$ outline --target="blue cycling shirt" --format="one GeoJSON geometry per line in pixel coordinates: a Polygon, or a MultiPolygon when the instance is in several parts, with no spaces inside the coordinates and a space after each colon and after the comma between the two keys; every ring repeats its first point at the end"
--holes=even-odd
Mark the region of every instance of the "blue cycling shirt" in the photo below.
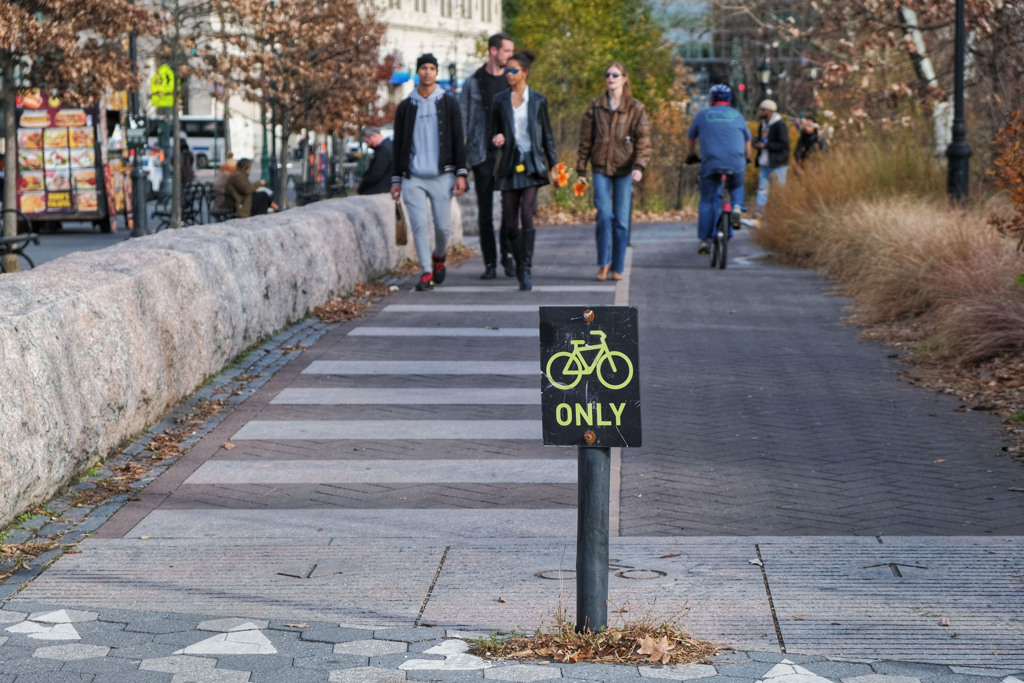
{"type": "Polygon", "coordinates": [[[713,105],[699,110],[688,131],[689,138],[699,138],[701,161],[698,174],[703,177],[716,170],[727,170],[739,175],[743,173],[746,165],[745,152],[745,143],[752,138],[746,122],[739,110],[727,105],[713,105]]]}

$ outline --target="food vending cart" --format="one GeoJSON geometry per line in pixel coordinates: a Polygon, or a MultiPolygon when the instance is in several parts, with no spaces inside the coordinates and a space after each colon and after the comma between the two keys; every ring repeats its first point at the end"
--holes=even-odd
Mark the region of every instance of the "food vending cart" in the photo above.
{"type": "Polygon", "coordinates": [[[65,106],[59,98],[42,96],[35,90],[19,95],[16,109],[18,177],[17,184],[18,208],[35,223],[75,221],[91,222],[105,232],[116,230],[116,217],[110,204],[106,168],[106,149],[103,143],[106,135],[105,108],[94,103],[86,106],[65,106]]]}

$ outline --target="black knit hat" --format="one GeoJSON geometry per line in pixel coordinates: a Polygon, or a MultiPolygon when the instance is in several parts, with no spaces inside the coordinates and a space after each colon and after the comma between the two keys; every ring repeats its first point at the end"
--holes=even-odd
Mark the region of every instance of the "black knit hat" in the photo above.
{"type": "Polygon", "coordinates": [[[433,64],[436,68],[438,65],[438,60],[433,54],[429,53],[425,53],[418,58],[416,63],[416,67],[417,71],[422,65],[427,64],[433,64]]]}

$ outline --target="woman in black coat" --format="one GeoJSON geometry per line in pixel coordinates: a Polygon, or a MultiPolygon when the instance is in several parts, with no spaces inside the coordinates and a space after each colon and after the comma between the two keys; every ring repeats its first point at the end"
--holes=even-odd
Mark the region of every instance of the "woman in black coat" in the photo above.
{"type": "Polygon", "coordinates": [[[513,55],[506,64],[505,73],[510,89],[495,96],[492,109],[493,144],[502,150],[501,158],[495,169],[495,185],[502,193],[502,237],[511,245],[516,263],[516,271],[521,291],[532,290],[532,277],[531,273],[535,236],[533,221],[539,188],[549,183],[548,174],[558,161],[545,97],[527,86],[526,81],[535,56],[531,51],[521,51],[513,55]]]}

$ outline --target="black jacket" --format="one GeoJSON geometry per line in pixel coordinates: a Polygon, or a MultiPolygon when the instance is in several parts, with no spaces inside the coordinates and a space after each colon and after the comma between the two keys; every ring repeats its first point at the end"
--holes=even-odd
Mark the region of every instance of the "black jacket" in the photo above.
{"type": "MultiPolygon", "coordinates": [[[[782,118],[769,125],[762,120],[759,125],[760,135],[764,135],[765,128],[767,128],[767,133],[768,167],[775,168],[788,165],[790,153],[790,143],[787,125],[782,118]]],[[[759,156],[759,150],[755,157],[760,167],[759,156]]]]}
{"type": "Polygon", "coordinates": [[[358,194],[363,195],[388,193],[390,191],[393,160],[393,144],[391,139],[384,137],[374,150],[373,156],[370,165],[366,170],[357,188],[358,194]]]}
{"type": "MultiPolygon", "coordinates": [[[[460,108],[457,99],[446,92],[436,103],[438,117],[439,139],[439,165],[438,174],[451,173],[461,176],[468,176],[466,154],[460,108]]],[[[392,185],[401,183],[401,178],[410,176],[409,171],[416,115],[416,106],[409,97],[398,104],[394,126],[394,159],[392,169],[392,185]]]]}
{"type": "MultiPolygon", "coordinates": [[[[549,117],[546,97],[530,88],[529,95],[527,119],[531,145],[530,157],[533,170],[545,180],[550,170],[557,162],[557,153],[549,117]]],[[[501,133],[505,138],[500,161],[494,174],[499,178],[512,176],[515,172],[513,166],[516,155],[512,152],[516,149],[514,116],[511,91],[504,91],[495,96],[492,108],[492,118],[491,129],[495,135],[501,133]]]]}

